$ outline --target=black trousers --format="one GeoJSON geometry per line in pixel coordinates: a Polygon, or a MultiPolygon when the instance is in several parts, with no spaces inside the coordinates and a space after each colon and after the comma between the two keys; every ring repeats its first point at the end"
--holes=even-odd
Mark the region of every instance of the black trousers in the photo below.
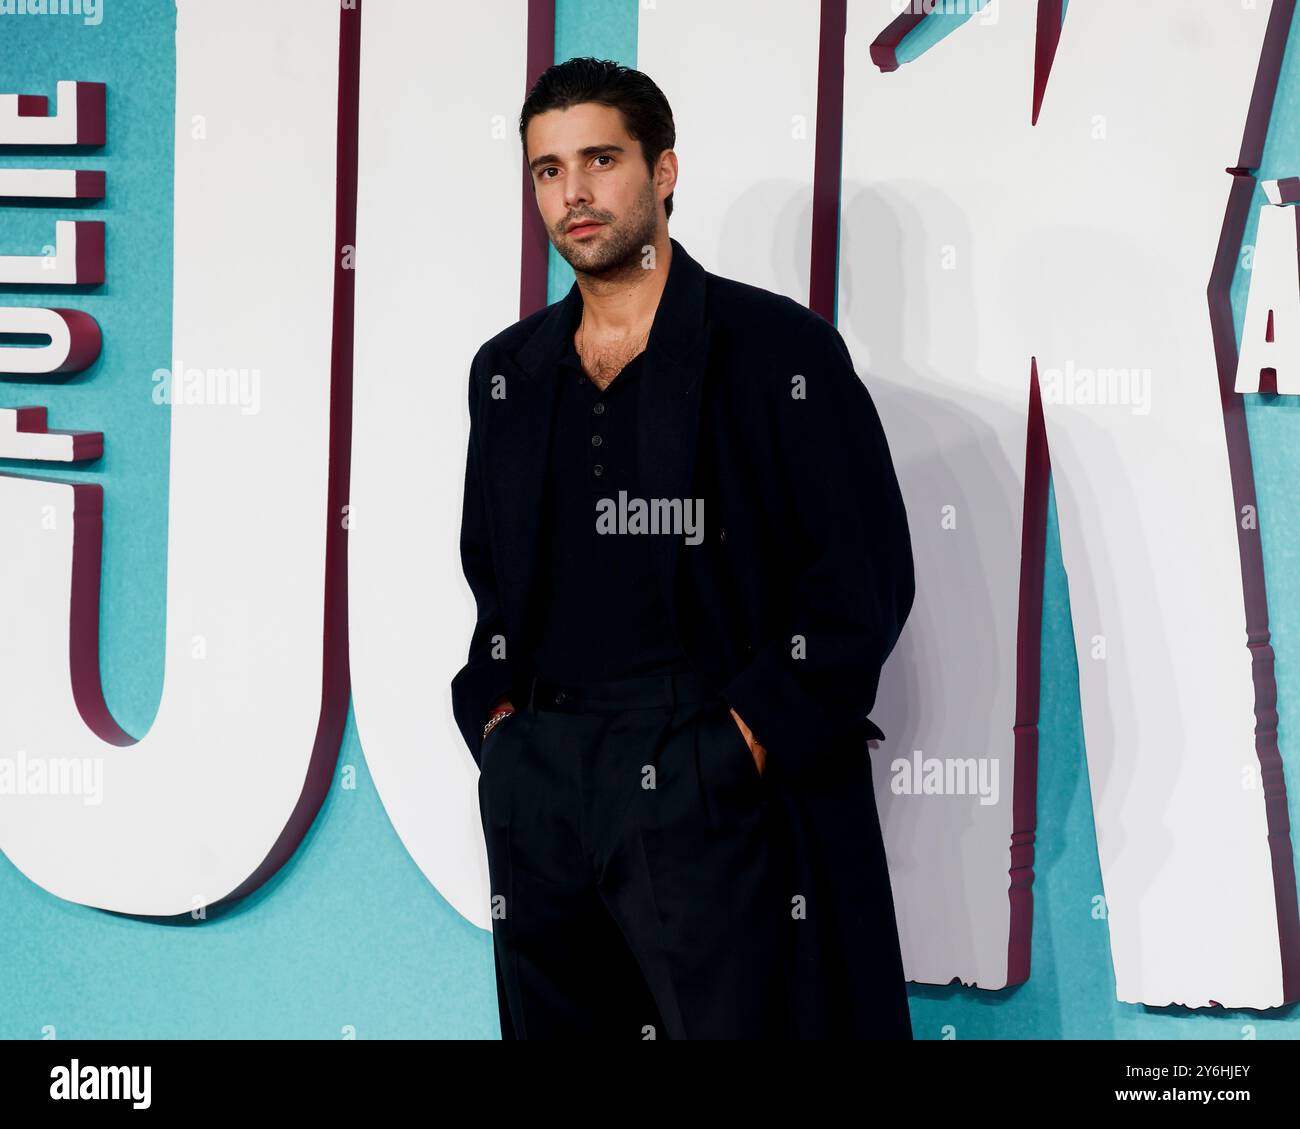
{"type": "Polygon", "coordinates": [[[781,1038],[788,1032],[787,883],[781,880],[783,862],[771,845],[767,785],[725,702],[689,673],[564,686],[534,680],[529,704],[495,726],[481,747],[479,797],[490,870],[494,951],[503,1038],[718,1039],[781,1038]]]}

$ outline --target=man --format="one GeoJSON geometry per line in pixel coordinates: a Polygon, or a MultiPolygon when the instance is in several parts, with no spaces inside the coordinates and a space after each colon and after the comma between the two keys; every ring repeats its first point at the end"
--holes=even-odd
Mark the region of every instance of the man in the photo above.
{"type": "Polygon", "coordinates": [[[881,670],[912,606],[914,583],[907,519],[880,420],[836,329],[792,299],[704,271],[666,231],[678,169],[671,112],[660,90],[642,73],[595,59],[574,59],[546,70],[526,97],[519,129],[539,211],[552,243],[577,274],[568,297],[512,325],[481,347],[472,364],[461,554],[478,613],[467,662],[452,682],[455,718],[480,769],[479,797],[490,871],[498,997],[503,1037],[725,1038],[912,1037],[892,897],[872,787],[868,737],[884,737],[868,718],[881,670]]]}

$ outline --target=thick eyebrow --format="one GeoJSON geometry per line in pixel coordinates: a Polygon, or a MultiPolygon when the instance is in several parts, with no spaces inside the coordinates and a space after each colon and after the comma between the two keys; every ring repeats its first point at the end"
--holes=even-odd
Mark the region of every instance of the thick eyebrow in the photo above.
{"type": "MultiPolygon", "coordinates": [[[[618,144],[609,143],[587,146],[577,151],[580,157],[587,158],[604,153],[624,153],[624,148],[618,144]]],[[[562,163],[560,157],[554,154],[546,154],[534,158],[529,165],[530,171],[536,172],[542,166],[555,163],[562,163]]]]}

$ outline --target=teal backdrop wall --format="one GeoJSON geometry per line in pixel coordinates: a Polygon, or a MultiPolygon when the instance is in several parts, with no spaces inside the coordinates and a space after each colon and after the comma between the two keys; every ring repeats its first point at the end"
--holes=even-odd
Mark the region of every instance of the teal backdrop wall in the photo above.
{"type": "MultiPolygon", "coordinates": [[[[0,1038],[494,1038],[499,1036],[490,935],[466,923],[432,889],[400,843],[376,797],[350,710],[333,789],[301,849],[270,883],[235,907],[185,925],[166,925],[72,905],[48,895],[0,858],[0,1038]]],[[[0,15],[0,91],[54,94],[57,79],[102,80],[109,85],[109,144],[89,157],[39,156],[40,166],[105,168],[108,197],[83,215],[107,221],[108,282],[99,290],[58,300],[94,314],[104,331],[104,353],[91,369],[61,385],[0,384],[0,406],[47,405],[50,427],[104,431],[106,455],[90,470],[58,472],[61,479],[100,482],[106,491],[100,652],[106,700],[122,727],[138,737],[152,725],[162,692],[167,533],[169,416],[151,400],[153,372],[170,364],[175,9],[173,0],[103,0],[102,20],[0,15]]],[[[1300,1038],[1296,1009],[1202,1013],[1116,1003],[1089,792],[1066,576],[1061,565],[1054,497],[1049,512],[1045,605],[1032,977],[1021,987],[992,993],[959,986],[909,986],[916,1038],[1300,1038]]],[[[1279,693],[1279,727],[1293,827],[1300,826],[1300,777],[1289,737],[1300,697],[1300,499],[1286,484],[1300,480],[1300,401],[1247,395],[1279,693]]],[[[556,60],[587,53],[636,65],[637,0],[557,0],[556,60]]],[[[1300,33],[1293,27],[1260,177],[1300,175],[1300,33]]],[[[38,253],[65,209],[0,206],[0,249],[9,254],[38,253]]],[[[574,275],[551,249],[550,301],[566,294],[574,275]]],[[[962,21],[952,16],[907,43],[912,56],[962,21]]],[[[0,304],[46,305],[50,296],[0,286],[0,304]]],[[[1233,295],[1239,333],[1249,275],[1239,268],[1233,295]]],[[[0,472],[49,474],[45,466],[8,462],[0,472]]],[[[0,167],[35,163],[13,151],[0,153],[0,167]]],[[[1216,890],[1204,890],[1205,919],[1217,913],[1216,890]]],[[[0,600],[22,599],[21,592],[0,591],[0,600]]]]}

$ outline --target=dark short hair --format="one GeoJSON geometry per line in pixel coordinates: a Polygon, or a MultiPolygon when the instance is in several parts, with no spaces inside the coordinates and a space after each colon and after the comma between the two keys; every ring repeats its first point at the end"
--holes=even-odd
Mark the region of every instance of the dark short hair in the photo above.
{"type": "MultiPolygon", "coordinates": [[[[581,103],[592,102],[616,108],[620,113],[626,130],[633,139],[638,140],[650,175],[660,154],[675,145],[675,128],[669,103],[660,89],[646,74],[613,61],[586,57],[576,57],[551,66],[540,75],[526,96],[519,120],[520,139],[526,150],[526,129],[534,115],[553,110],[563,110],[581,103]]],[[[671,192],[665,200],[665,215],[671,216],[673,204],[671,192]]]]}

